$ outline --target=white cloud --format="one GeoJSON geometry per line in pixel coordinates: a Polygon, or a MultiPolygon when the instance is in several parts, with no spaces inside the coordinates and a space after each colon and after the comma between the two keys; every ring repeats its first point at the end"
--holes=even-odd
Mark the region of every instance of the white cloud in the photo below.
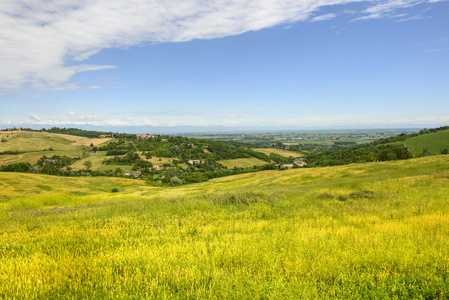
{"type": "Polygon", "coordinates": [[[336,17],[336,14],[332,13],[327,13],[329,14],[326,14],[314,17],[311,21],[314,22],[319,21],[323,21],[332,19],[336,17]]]}
{"type": "Polygon", "coordinates": [[[449,49],[449,48],[435,48],[437,49],[432,49],[424,50],[424,52],[435,52],[448,51],[449,49]]]}
{"type": "Polygon", "coordinates": [[[29,116],[31,120],[39,121],[41,120],[39,116],[33,113],[29,113],[29,116]]]}
{"type": "Polygon", "coordinates": [[[33,113],[29,113],[29,118],[25,120],[3,121],[2,124],[23,125],[64,126],[70,125],[75,126],[83,125],[104,126],[208,126],[234,126],[295,127],[299,128],[304,127],[325,127],[330,128],[336,126],[350,126],[354,127],[375,126],[395,127],[407,125],[439,126],[449,123],[449,115],[420,117],[384,118],[380,118],[374,115],[359,115],[355,114],[347,115],[319,116],[314,116],[287,118],[279,118],[258,109],[252,112],[241,112],[209,113],[192,111],[188,112],[179,111],[141,112],[137,112],[131,116],[128,114],[122,116],[106,117],[97,115],[91,112],[71,112],[56,116],[38,116],[33,113]],[[167,115],[176,116],[176,118],[167,118],[167,115]]]}
{"type": "Polygon", "coordinates": [[[386,0],[380,1],[375,5],[368,8],[362,12],[367,15],[354,19],[353,21],[359,20],[376,19],[387,17],[391,17],[391,13],[396,10],[399,9],[412,7],[420,4],[425,3],[432,2],[429,0],[386,0]]]}
{"type": "Polygon", "coordinates": [[[417,15],[412,17],[401,19],[396,21],[396,23],[402,22],[416,20],[429,19],[432,17],[430,16],[425,16],[417,15]]]}
{"type": "MultiPolygon", "coordinates": [[[[69,82],[70,78],[79,72],[101,70],[115,67],[111,65],[99,66],[79,63],[106,48],[125,48],[146,43],[178,42],[196,39],[213,39],[258,30],[272,26],[306,20],[322,7],[365,1],[370,4],[374,2],[366,0],[286,0],[270,1],[250,0],[246,1],[236,0],[124,0],[3,0],[0,9],[0,90],[16,90],[26,86],[35,89],[79,89],[77,85],[69,82]]],[[[407,7],[431,0],[385,0],[367,9],[365,18],[379,17],[398,8],[407,7]]],[[[334,14],[325,14],[314,19],[315,21],[329,19],[334,14]]]]}

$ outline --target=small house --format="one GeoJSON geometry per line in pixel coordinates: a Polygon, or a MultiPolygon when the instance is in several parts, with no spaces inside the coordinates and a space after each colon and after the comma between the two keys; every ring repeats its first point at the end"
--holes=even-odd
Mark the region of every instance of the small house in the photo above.
{"type": "Polygon", "coordinates": [[[205,160],[204,159],[200,159],[198,160],[188,160],[188,164],[192,165],[197,164],[204,164],[205,162],[205,160]]]}
{"type": "Polygon", "coordinates": [[[124,174],[125,176],[129,176],[134,175],[134,177],[139,177],[141,175],[141,171],[125,171],[124,174]]]}

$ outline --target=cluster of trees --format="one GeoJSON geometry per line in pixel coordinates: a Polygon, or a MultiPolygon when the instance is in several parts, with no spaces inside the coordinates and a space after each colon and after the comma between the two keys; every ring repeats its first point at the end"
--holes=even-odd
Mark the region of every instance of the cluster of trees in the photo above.
{"type": "Polygon", "coordinates": [[[126,155],[115,156],[114,158],[109,159],[105,159],[103,160],[103,164],[123,165],[128,165],[133,164],[138,162],[142,162],[142,160],[138,154],[133,151],[130,151],[126,153],[126,155]]]}
{"type": "Polygon", "coordinates": [[[178,185],[188,183],[197,183],[207,181],[210,179],[234,175],[261,171],[266,170],[271,170],[276,169],[275,163],[259,166],[255,166],[248,168],[240,168],[236,167],[232,169],[229,169],[218,164],[215,167],[199,165],[191,166],[186,169],[180,168],[172,168],[161,171],[153,171],[152,176],[148,177],[147,181],[148,183],[156,186],[169,185],[178,185]],[[176,184],[173,183],[173,178],[175,178],[176,184]]]}
{"type": "Polygon", "coordinates": [[[98,138],[100,134],[101,135],[110,136],[116,138],[124,138],[131,139],[136,138],[136,135],[123,133],[104,132],[100,131],[93,131],[85,130],[74,128],[65,128],[53,127],[50,129],[46,129],[44,128],[39,131],[44,132],[45,132],[71,135],[92,138],[98,138]]]}
{"type": "MultiPolygon", "coordinates": [[[[64,175],[61,173],[71,172],[71,169],[69,165],[79,158],[73,158],[65,156],[55,155],[51,157],[44,156],[38,159],[36,164],[32,165],[30,163],[22,162],[6,165],[0,166],[0,171],[9,172],[39,173],[41,174],[56,175],[64,175]],[[63,170],[64,172],[60,171],[63,170]]],[[[63,174],[67,177],[69,175],[63,174]]]]}
{"type": "Polygon", "coordinates": [[[21,154],[26,152],[20,151],[2,151],[4,152],[0,152],[0,155],[16,155],[21,154]]]}
{"type": "Polygon", "coordinates": [[[48,130],[44,128],[39,131],[45,132],[52,133],[64,134],[78,136],[92,138],[98,138],[99,135],[111,135],[114,133],[110,132],[105,132],[91,131],[74,128],[66,128],[52,127],[52,128],[48,130]]]}
{"type": "Polygon", "coordinates": [[[31,166],[32,165],[26,162],[18,162],[20,163],[15,163],[7,165],[4,165],[0,166],[0,171],[5,172],[20,172],[24,173],[28,172],[31,166]]]}
{"type": "Polygon", "coordinates": [[[98,148],[101,151],[108,151],[106,155],[124,155],[130,151],[138,150],[143,151],[143,155],[150,159],[152,156],[172,158],[177,158],[183,162],[193,159],[207,159],[216,161],[225,159],[246,158],[254,157],[269,162],[271,161],[270,157],[265,154],[252,150],[248,145],[240,143],[232,142],[212,141],[176,136],[177,137],[165,136],[158,136],[157,138],[151,139],[135,139],[131,141],[122,139],[111,141],[106,145],[98,148]]]}
{"type": "Polygon", "coordinates": [[[413,155],[405,145],[376,145],[372,144],[367,144],[344,148],[330,149],[312,152],[306,155],[305,158],[309,166],[331,166],[348,164],[353,163],[360,163],[378,161],[386,161],[408,159],[413,157],[413,155]]]}

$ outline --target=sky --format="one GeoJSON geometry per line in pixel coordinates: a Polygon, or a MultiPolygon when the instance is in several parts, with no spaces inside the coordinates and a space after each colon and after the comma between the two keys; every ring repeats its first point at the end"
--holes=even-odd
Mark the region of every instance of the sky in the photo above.
{"type": "Polygon", "coordinates": [[[163,128],[175,131],[204,131],[232,129],[394,128],[409,127],[434,127],[449,125],[449,1],[427,0],[247,0],[6,0],[0,2],[0,128],[16,126],[38,128],[57,126],[110,130],[127,128],[136,132],[156,132],[163,128]]]}

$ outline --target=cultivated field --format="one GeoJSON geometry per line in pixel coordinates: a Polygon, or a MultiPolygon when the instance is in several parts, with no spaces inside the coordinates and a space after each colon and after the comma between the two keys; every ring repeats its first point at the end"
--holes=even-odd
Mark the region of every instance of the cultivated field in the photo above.
{"type": "Polygon", "coordinates": [[[118,178],[70,178],[28,174],[0,173],[0,299],[137,299],[144,298],[167,299],[315,299],[328,298],[351,299],[447,299],[449,295],[449,171],[449,156],[437,156],[396,162],[360,164],[326,168],[258,172],[211,180],[200,184],[184,185],[177,188],[152,188],[142,181],[118,178]],[[118,187],[119,193],[110,193],[113,187],[118,187]]]}
{"type": "Polygon", "coordinates": [[[427,149],[435,154],[440,154],[443,149],[449,149],[449,130],[445,130],[443,131],[435,132],[431,134],[426,134],[411,138],[401,143],[405,143],[408,146],[410,150],[414,155],[422,153],[423,149],[427,149]]]}
{"type": "Polygon", "coordinates": [[[303,156],[302,155],[302,154],[297,152],[285,150],[277,148],[253,148],[253,150],[259,152],[269,155],[272,153],[280,155],[286,157],[290,157],[290,156],[295,158],[303,156]]]}
{"type": "Polygon", "coordinates": [[[231,169],[235,167],[244,168],[249,168],[254,166],[254,165],[258,166],[267,164],[267,162],[256,158],[251,157],[253,158],[240,158],[236,159],[222,160],[218,161],[219,163],[228,168],[231,169]]]}

